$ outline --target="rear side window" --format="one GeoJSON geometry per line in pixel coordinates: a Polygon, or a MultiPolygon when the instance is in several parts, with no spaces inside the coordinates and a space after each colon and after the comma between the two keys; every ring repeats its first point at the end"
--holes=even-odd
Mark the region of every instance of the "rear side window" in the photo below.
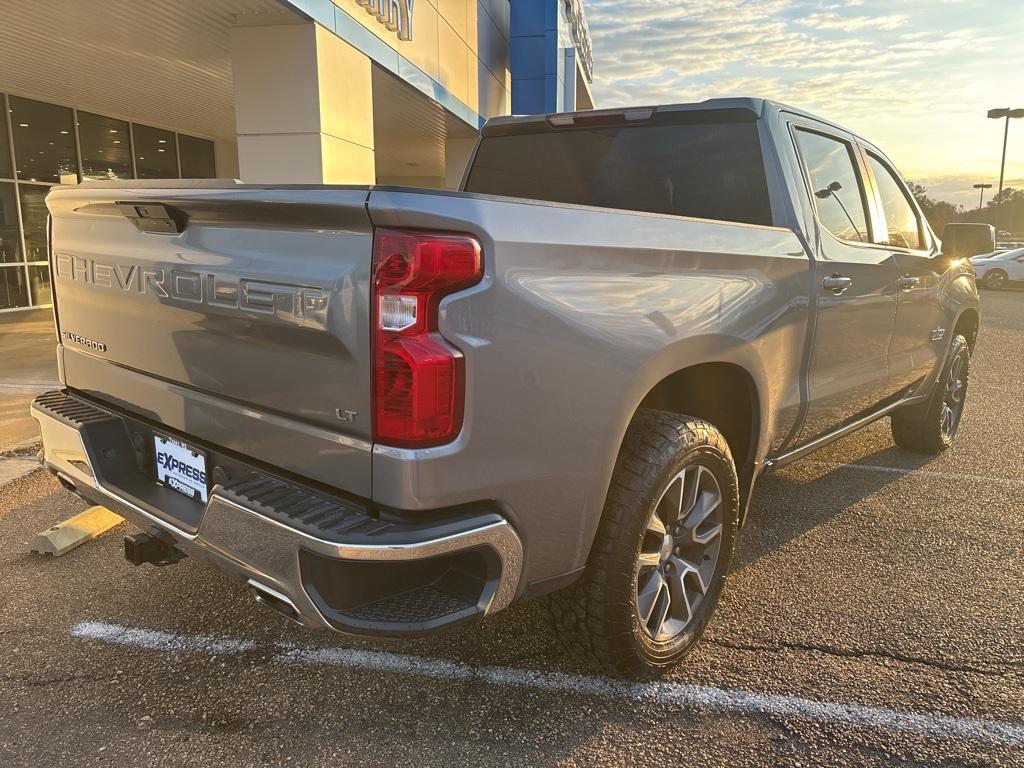
{"type": "Polygon", "coordinates": [[[550,201],[766,225],[773,223],[757,126],[751,118],[740,122],[668,122],[680,119],[674,116],[662,121],[638,125],[564,129],[543,128],[534,133],[486,136],[481,142],[466,184],[466,191],[550,201]]]}
{"type": "Polygon", "coordinates": [[[921,249],[925,247],[922,239],[920,225],[917,215],[903,187],[889,167],[877,158],[869,154],[868,160],[880,197],[888,232],[886,239],[876,238],[877,242],[889,246],[912,249],[921,249]]]}
{"type": "Polygon", "coordinates": [[[820,224],[840,240],[868,242],[869,236],[863,194],[853,160],[852,148],[846,142],[809,131],[797,130],[796,135],[799,152],[809,180],[820,224]]]}

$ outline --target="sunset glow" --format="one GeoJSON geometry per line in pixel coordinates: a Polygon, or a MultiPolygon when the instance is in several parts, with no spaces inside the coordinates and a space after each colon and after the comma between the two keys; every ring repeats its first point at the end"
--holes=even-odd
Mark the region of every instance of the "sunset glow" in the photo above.
{"type": "MultiPolygon", "coordinates": [[[[1024,106],[1024,4],[1018,0],[850,0],[844,3],[814,0],[639,0],[625,5],[615,0],[591,0],[587,5],[596,58],[594,97],[600,106],[697,101],[720,96],[764,96],[799,106],[840,123],[882,146],[905,176],[926,185],[933,196],[969,207],[978,205],[974,182],[998,182],[1003,122],[985,119],[988,108],[1024,106]]],[[[1024,119],[1011,124],[1005,186],[1024,187],[1024,119]]]]}

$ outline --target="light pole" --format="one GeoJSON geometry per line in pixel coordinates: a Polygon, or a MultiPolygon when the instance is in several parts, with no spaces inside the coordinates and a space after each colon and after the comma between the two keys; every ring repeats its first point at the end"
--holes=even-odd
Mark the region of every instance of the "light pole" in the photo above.
{"type": "MultiPolygon", "coordinates": [[[[1009,121],[1012,118],[1024,118],[1024,108],[997,108],[988,110],[987,117],[991,119],[1005,118],[1004,133],[1004,137],[998,190],[997,197],[1001,195],[1003,188],[1009,121]]],[[[1001,219],[1002,201],[1000,197],[999,208],[997,212],[997,237],[998,235],[998,224],[1001,219]]]]}
{"type": "Polygon", "coordinates": [[[983,210],[982,209],[984,193],[985,189],[990,189],[993,185],[990,183],[978,183],[973,185],[973,188],[980,190],[979,207],[979,211],[983,210]]]}
{"type": "Polygon", "coordinates": [[[833,181],[826,187],[821,190],[816,191],[815,194],[819,199],[826,199],[831,196],[838,203],[857,235],[858,239],[863,240],[863,237],[842,201],[835,193],[843,188],[838,181],[833,181]]]}

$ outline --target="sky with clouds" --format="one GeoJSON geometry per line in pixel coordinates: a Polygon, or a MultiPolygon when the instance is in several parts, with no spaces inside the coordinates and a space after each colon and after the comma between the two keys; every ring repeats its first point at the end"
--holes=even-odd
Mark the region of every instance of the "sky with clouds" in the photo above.
{"type": "MultiPolygon", "coordinates": [[[[998,182],[1004,122],[985,118],[992,107],[1024,107],[1024,0],[698,0],[584,0],[594,48],[594,96],[598,107],[695,101],[722,96],[764,96],[799,106],[836,122],[880,145],[906,177],[925,184],[933,196],[970,206],[978,204],[973,182],[998,182]]],[[[1005,185],[1024,187],[1024,121],[1011,121],[1005,185]]]]}

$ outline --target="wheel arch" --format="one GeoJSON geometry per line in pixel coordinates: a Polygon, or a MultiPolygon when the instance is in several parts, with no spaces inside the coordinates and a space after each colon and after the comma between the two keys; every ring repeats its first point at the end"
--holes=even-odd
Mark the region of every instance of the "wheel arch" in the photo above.
{"type": "MultiPolygon", "coordinates": [[[[690,338],[662,350],[637,371],[616,415],[616,425],[607,446],[607,474],[603,481],[602,508],[629,428],[640,411],[647,408],[658,409],[707,420],[721,431],[732,453],[737,470],[740,496],[740,525],[744,522],[755,482],[767,449],[770,412],[768,374],[756,347],[744,340],[719,333],[690,338]],[[695,392],[704,397],[691,397],[695,392]]],[[[588,520],[585,551],[588,562],[598,526],[604,516],[600,514],[588,520]]]]}
{"type": "MultiPolygon", "coordinates": [[[[645,385],[631,401],[635,404],[626,414],[615,450],[618,456],[628,427],[641,409],[657,409],[702,419],[714,425],[725,437],[736,466],[740,490],[740,523],[744,520],[757,472],[758,463],[763,453],[766,406],[763,400],[763,372],[755,355],[753,360],[747,359],[750,355],[739,354],[732,357],[714,358],[681,366],[660,366],[658,374],[644,379],[645,385]]],[[[749,353],[750,347],[742,347],[749,353]]]]}
{"type": "Polygon", "coordinates": [[[966,307],[957,317],[952,336],[963,335],[966,339],[973,354],[980,325],[980,315],[977,309],[973,307],[966,307]]]}
{"type": "Polygon", "coordinates": [[[650,408],[699,418],[713,424],[724,436],[732,454],[739,476],[741,490],[749,484],[759,441],[760,407],[756,383],[748,371],[734,362],[707,362],[685,367],[666,376],[651,388],[638,405],[632,417],[641,409],[650,408]]]}

